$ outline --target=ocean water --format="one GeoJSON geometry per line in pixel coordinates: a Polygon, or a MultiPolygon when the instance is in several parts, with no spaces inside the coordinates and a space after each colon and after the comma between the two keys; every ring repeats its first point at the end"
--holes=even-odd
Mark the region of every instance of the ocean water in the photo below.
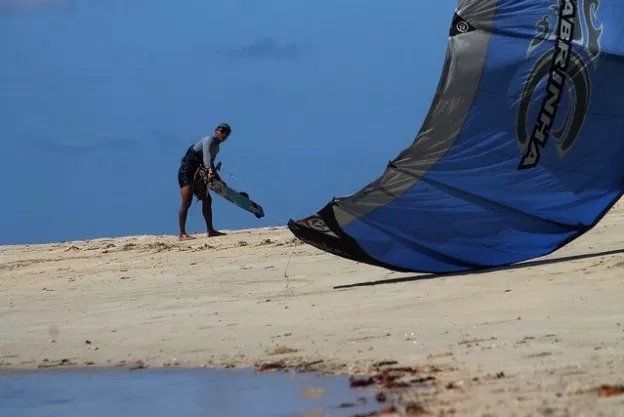
{"type": "Polygon", "coordinates": [[[233,417],[343,417],[380,410],[383,405],[377,402],[372,391],[362,388],[350,388],[348,377],[289,372],[259,373],[243,369],[227,370],[167,368],[131,371],[126,369],[100,370],[45,370],[0,373],[0,416],[5,417],[136,417],[140,416],[159,417],[171,416],[182,417],[216,416],[233,417]]]}

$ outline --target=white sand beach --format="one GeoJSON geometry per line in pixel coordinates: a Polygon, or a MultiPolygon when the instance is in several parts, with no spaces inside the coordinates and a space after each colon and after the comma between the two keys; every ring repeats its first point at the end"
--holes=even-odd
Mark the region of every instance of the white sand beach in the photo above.
{"type": "Polygon", "coordinates": [[[200,232],[193,241],[179,242],[176,236],[135,236],[49,244],[0,246],[0,370],[64,367],[125,366],[260,367],[264,364],[292,365],[304,369],[355,375],[374,371],[377,361],[396,361],[393,367],[414,367],[406,378],[419,386],[396,390],[428,415],[484,416],[624,416],[624,395],[602,396],[601,385],[624,385],[624,204],[619,203],[592,232],[546,258],[484,273],[441,276],[396,273],[342,259],[297,242],[286,228],[231,231],[225,237],[209,238],[200,232]]]}

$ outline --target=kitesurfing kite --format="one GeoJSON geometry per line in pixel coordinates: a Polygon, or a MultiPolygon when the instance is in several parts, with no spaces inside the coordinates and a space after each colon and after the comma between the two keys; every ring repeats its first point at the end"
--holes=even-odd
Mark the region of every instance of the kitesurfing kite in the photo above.
{"type": "Polygon", "coordinates": [[[443,71],[435,97],[422,127],[412,144],[392,160],[378,179],[351,195],[334,199],[312,216],[287,223],[296,237],[321,249],[349,259],[399,271],[432,272],[457,272],[507,265],[549,254],[590,230],[622,196],[624,182],[624,4],[621,0],[460,0],[453,17],[443,71]]]}

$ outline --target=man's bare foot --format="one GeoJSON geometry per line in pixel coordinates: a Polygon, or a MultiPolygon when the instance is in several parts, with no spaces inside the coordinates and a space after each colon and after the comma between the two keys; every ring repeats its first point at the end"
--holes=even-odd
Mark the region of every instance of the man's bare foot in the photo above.
{"type": "Polygon", "coordinates": [[[179,236],[179,240],[189,240],[194,239],[196,238],[185,233],[180,235],[179,236]]]}
{"type": "Polygon", "coordinates": [[[209,237],[220,236],[226,235],[225,233],[214,230],[213,231],[209,231],[208,234],[209,237]]]}

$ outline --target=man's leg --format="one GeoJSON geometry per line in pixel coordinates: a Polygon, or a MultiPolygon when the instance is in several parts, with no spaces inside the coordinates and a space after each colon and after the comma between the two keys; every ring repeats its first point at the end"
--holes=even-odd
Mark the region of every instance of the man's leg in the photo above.
{"type": "Polygon", "coordinates": [[[225,235],[225,233],[220,232],[214,229],[212,219],[212,199],[208,191],[206,193],[206,198],[202,202],[202,212],[207,226],[208,236],[216,236],[225,235]]]}
{"type": "Polygon", "coordinates": [[[181,205],[179,211],[179,239],[182,240],[193,239],[195,238],[187,234],[185,229],[188,211],[192,203],[193,196],[192,189],[191,185],[186,185],[181,188],[181,205]]]}
{"type": "Polygon", "coordinates": [[[186,229],[187,214],[192,202],[194,194],[192,189],[193,183],[193,177],[196,167],[182,161],[178,173],[178,182],[180,187],[181,203],[178,215],[179,219],[179,239],[182,240],[193,239],[195,238],[187,234],[186,229]]]}

